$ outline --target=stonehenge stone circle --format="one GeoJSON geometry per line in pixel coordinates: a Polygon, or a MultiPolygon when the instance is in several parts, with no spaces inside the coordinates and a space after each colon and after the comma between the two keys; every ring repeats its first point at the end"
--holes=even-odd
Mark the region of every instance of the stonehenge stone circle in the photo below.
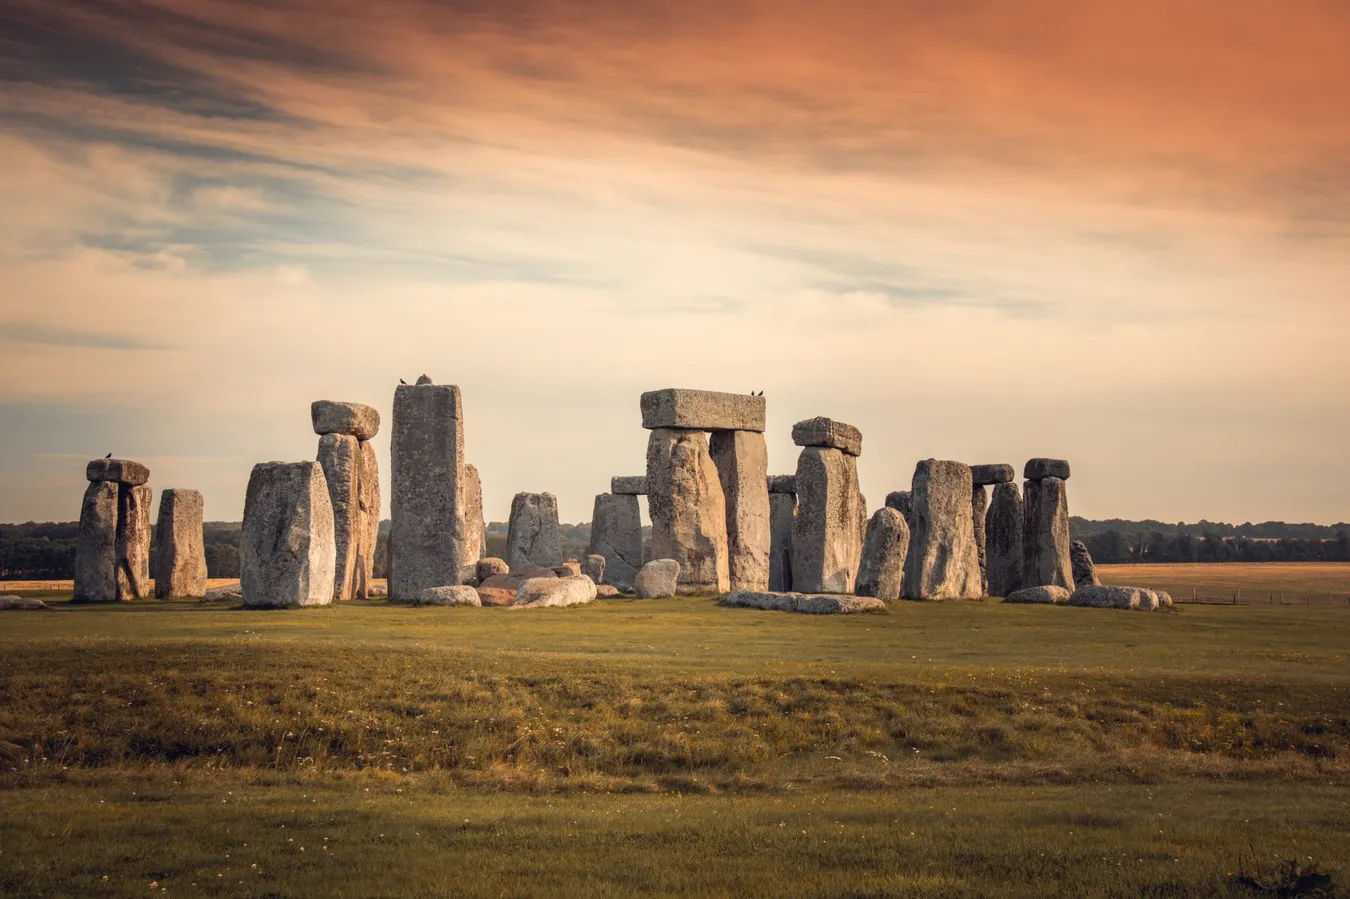
{"type": "Polygon", "coordinates": [[[911,541],[904,577],[904,596],[909,599],[923,600],[973,599],[984,595],[973,528],[971,502],[973,486],[969,467],[959,462],[928,459],[917,464],[912,489],[913,514],[911,541]]]}
{"type": "Polygon", "coordinates": [[[392,598],[412,601],[426,588],[457,584],[466,560],[465,457],[461,389],[452,385],[433,385],[424,374],[415,385],[399,385],[395,392],[391,441],[391,531],[389,537],[389,593],[392,598]]]}
{"type": "Polygon", "coordinates": [[[679,581],[680,565],[678,561],[671,559],[655,559],[644,564],[635,579],[634,589],[638,598],[665,598],[675,596],[679,581]]]}
{"type": "Polygon", "coordinates": [[[777,491],[769,494],[770,520],[769,591],[788,591],[792,589],[792,544],[797,506],[795,491],[795,478],[793,478],[793,492],[777,491]]]}
{"type": "Polygon", "coordinates": [[[765,402],[764,397],[696,390],[670,388],[643,393],[640,400],[643,428],[650,430],[664,429],[710,431],[765,431],[765,402]]]}
{"type": "Polygon", "coordinates": [[[336,554],[333,509],[322,465],[317,462],[284,463],[274,462],[254,465],[246,493],[240,548],[240,582],[244,606],[255,608],[325,605],[332,603],[336,554]]]}
{"type": "Polygon", "coordinates": [[[627,591],[631,590],[643,560],[642,531],[637,495],[598,494],[595,499],[589,553],[601,556],[605,559],[604,582],[627,591]]]}
{"type": "Polygon", "coordinates": [[[1006,464],[987,464],[971,466],[973,486],[992,486],[1002,483],[1008,483],[1015,480],[1015,471],[1012,465],[1006,464]]]}
{"type": "Polygon", "coordinates": [[[1024,470],[1024,479],[1036,481],[1051,478],[1066,480],[1070,477],[1070,466],[1068,461],[1059,459],[1037,458],[1027,461],[1024,470]]]}
{"type": "Polygon", "coordinates": [[[478,470],[473,464],[466,463],[464,467],[464,491],[465,526],[466,530],[464,563],[467,565],[476,563],[486,552],[486,524],[484,515],[481,480],[478,470]]]}
{"type": "Polygon", "coordinates": [[[651,552],[653,557],[672,559],[679,563],[679,585],[682,592],[714,591],[725,592],[729,587],[729,568],[726,505],[718,471],[710,455],[706,435],[700,430],[659,428],[651,431],[647,455],[648,507],[652,525],[651,552]]]}
{"type": "Polygon", "coordinates": [[[1095,564],[1085,543],[1081,541],[1072,541],[1069,549],[1074,587],[1091,586],[1100,586],[1101,582],[1097,576],[1095,564]]]}
{"type": "Polygon", "coordinates": [[[76,549],[74,595],[75,602],[109,602],[117,600],[117,529],[119,484],[114,481],[94,481],[86,490],[82,502],[76,549]]]}
{"type": "Polygon", "coordinates": [[[513,498],[508,525],[507,548],[507,561],[513,573],[532,569],[558,566],[563,561],[556,498],[552,493],[519,493],[513,498]]]}
{"type": "Polygon", "coordinates": [[[361,441],[369,441],[379,432],[380,416],[376,409],[364,404],[318,400],[311,403],[311,415],[314,432],[320,436],[333,434],[354,436],[361,441]]]}
{"type": "Polygon", "coordinates": [[[91,482],[113,482],[128,486],[141,486],[148,482],[150,472],[148,468],[140,463],[128,460],[107,458],[89,461],[86,470],[87,480],[91,482]]]}
{"type": "Polygon", "coordinates": [[[902,514],[891,507],[881,507],[871,517],[863,546],[855,590],[856,595],[873,597],[886,601],[898,600],[902,594],[904,570],[910,539],[909,528],[902,514]]]}
{"type": "Polygon", "coordinates": [[[862,549],[862,534],[860,522],[864,513],[858,482],[856,457],[837,448],[809,446],[804,448],[799,456],[796,479],[798,509],[794,521],[792,547],[792,589],[800,591],[818,593],[853,593],[862,549]]]}
{"type": "Polygon", "coordinates": [[[986,530],[988,507],[988,495],[984,486],[976,484],[973,488],[972,495],[972,521],[977,550],[978,561],[981,577],[982,595],[986,595],[988,590],[986,530]]]}
{"type": "Polygon", "coordinates": [[[566,577],[550,579],[541,578],[528,580],[521,584],[510,607],[514,609],[529,608],[564,607],[588,603],[597,599],[597,588],[593,581],[584,575],[575,575],[566,577]]]}
{"type": "Polygon", "coordinates": [[[771,543],[767,448],[763,433],[748,431],[718,431],[711,436],[709,451],[718,473],[726,506],[726,526],[728,545],[729,584],[731,590],[766,590],[769,585],[769,562],[771,543]]]}
{"type": "Polygon", "coordinates": [[[1024,554],[1023,586],[1060,586],[1071,590],[1074,584],[1069,549],[1069,517],[1065,481],[1054,476],[1037,481],[1031,479],[1025,483],[1024,512],[1024,554]]]}
{"type": "Polygon", "coordinates": [[[632,495],[637,496],[648,495],[647,476],[616,476],[611,479],[611,493],[617,495],[632,495]]]}
{"type": "Polygon", "coordinates": [[[421,606],[461,606],[480,607],[482,603],[477,590],[471,586],[461,585],[448,586],[424,589],[413,604],[421,606]]]}
{"type": "Polygon", "coordinates": [[[1006,597],[1003,602],[1027,604],[1046,604],[1067,603],[1070,597],[1070,591],[1062,587],[1054,586],[1039,586],[1013,591],[1006,597]]]}
{"type": "Polygon", "coordinates": [[[153,563],[153,577],[156,597],[205,597],[207,568],[205,557],[203,528],[204,502],[200,491],[184,489],[165,489],[161,494],[156,535],[157,549],[153,563]]]}
{"type": "Polygon", "coordinates": [[[790,494],[795,495],[796,491],[796,486],[795,475],[772,475],[767,477],[767,486],[769,494],[790,494]]]}
{"type": "Polygon", "coordinates": [[[861,456],[862,434],[856,427],[823,417],[818,417],[795,423],[792,429],[792,438],[795,445],[803,447],[821,447],[837,449],[851,456],[861,456]]]}
{"type": "Polygon", "coordinates": [[[598,585],[604,583],[604,574],[607,562],[606,558],[603,554],[589,553],[581,565],[581,572],[598,585]]]}
{"type": "Polygon", "coordinates": [[[119,485],[118,514],[116,533],[117,562],[116,569],[117,600],[129,600],[145,598],[151,595],[149,564],[151,543],[150,510],[154,492],[146,485],[119,485]]]}
{"type": "Polygon", "coordinates": [[[992,500],[986,518],[986,562],[987,588],[989,595],[1005,597],[1023,588],[1024,516],[1023,500],[1018,486],[1014,481],[994,485],[992,500]]]}

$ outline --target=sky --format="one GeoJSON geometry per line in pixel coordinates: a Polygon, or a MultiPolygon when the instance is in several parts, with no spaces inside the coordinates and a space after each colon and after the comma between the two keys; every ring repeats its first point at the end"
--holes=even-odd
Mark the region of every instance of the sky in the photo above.
{"type": "Polygon", "coordinates": [[[766,393],[771,472],[793,471],[792,422],[823,414],[863,430],[860,477],[871,508],[909,484],[916,461],[931,457],[986,464],[1046,455],[1071,459],[1070,511],[1087,517],[1342,522],[1350,509],[1350,4],[1338,0],[404,0],[6,0],[0,7],[0,521],[76,519],[86,461],[109,452],[150,465],[152,486],[202,489],[208,520],[238,520],[252,464],[315,458],[308,404],[319,398],[370,403],[385,416],[376,444],[388,488],[388,428],[395,385],[422,375],[463,388],[468,458],[481,469],[487,519],[504,520],[515,492],[555,492],[563,521],[584,521],[612,475],[640,474],[646,458],[638,395],[663,386],[766,393]]]}

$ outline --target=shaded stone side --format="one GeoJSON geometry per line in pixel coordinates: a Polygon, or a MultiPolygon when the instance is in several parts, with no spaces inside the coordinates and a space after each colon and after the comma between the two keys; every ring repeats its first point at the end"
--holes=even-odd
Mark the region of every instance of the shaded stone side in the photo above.
{"type": "Polygon", "coordinates": [[[371,594],[375,557],[377,549],[381,508],[381,493],[378,460],[374,446],[368,440],[360,443],[360,468],[358,478],[358,505],[360,512],[360,519],[355,530],[357,544],[353,570],[353,596],[359,599],[369,598],[371,594]]]}
{"type": "Polygon", "coordinates": [[[319,440],[317,459],[323,469],[333,510],[335,553],[334,600],[350,600],[356,595],[356,567],[358,546],[362,541],[358,535],[367,526],[360,509],[360,493],[361,445],[357,437],[340,433],[325,433],[319,440]]]}
{"type": "Polygon", "coordinates": [[[320,605],[332,603],[336,553],[333,509],[322,466],[317,462],[285,463],[272,462],[255,464],[251,474],[246,495],[240,545],[240,583],[244,606],[257,608],[320,605]]]}
{"type": "Polygon", "coordinates": [[[428,384],[398,386],[395,392],[391,441],[391,528],[389,544],[390,569],[389,594],[392,599],[415,601],[426,588],[458,585],[465,558],[464,475],[464,440],[460,388],[428,384]]]}
{"type": "Polygon", "coordinates": [[[818,447],[805,447],[800,454],[796,474],[798,511],[794,523],[792,553],[792,589],[808,593],[853,593],[861,554],[862,535],[860,527],[862,497],[859,489],[855,457],[837,449],[818,447]]]}
{"type": "Polygon", "coordinates": [[[204,551],[203,519],[204,515],[204,501],[200,491],[183,489],[167,489],[162,491],[156,530],[157,547],[152,566],[155,594],[157,598],[180,597],[204,597],[206,591],[207,569],[204,551]]]}
{"type": "Polygon", "coordinates": [[[876,511],[870,520],[863,548],[855,591],[857,595],[874,597],[887,601],[898,600],[902,594],[904,570],[910,541],[909,529],[904,517],[899,511],[889,507],[883,507],[876,511]]]}
{"type": "Polygon", "coordinates": [[[744,431],[725,431],[712,434],[709,451],[718,473],[726,503],[729,578],[731,590],[767,590],[769,582],[769,559],[771,544],[766,442],[763,433],[744,431]]]}
{"type": "Polygon", "coordinates": [[[641,523],[639,503],[636,495],[598,494],[595,499],[589,552],[604,558],[603,583],[615,586],[627,592],[632,590],[637,574],[643,564],[641,523]]]}
{"type": "Polygon", "coordinates": [[[1006,597],[1022,589],[1024,508],[1020,489],[1014,481],[995,485],[986,520],[986,570],[988,581],[988,592],[990,596],[1006,597]]]}
{"type": "Polygon", "coordinates": [[[115,481],[97,481],[89,484],[82,501],[76,549],[75,567],[74,602],[111,602],[117,600],[117,551],[118,485],[115,481]]]}
{"type": "Polygon", "coordinates": [[[1023,587],[1057,586],[1072,590],[1074,586],[1069,548],[1069,515],[1065,480],[1050,477],[1025,483],[1024,514],[1024,548],[1023,587]]]}
{"type": "Polygon", "coordinates": [[[507,548],[507,561],[513,573],[556,566],[563,562],[556,499],[552,493],[519,493],[513,498],[508,525],[507,548]]]}
{"type": "Polygon", "coordinates": [[[792,546],[794,522],[797,508],[796,493],[775,492],[770,494],[770,526],[769,591],[784,592],[792,590],[792,546]]]}
{"type": "Polygon", "coordinates": [[[972,521],[977,550],[978,561],[981,577],[981,583],[982,595],[987,595],[988,588],[987,565],[987,543],[986,526],[988,507],[988,494],[984,486],[977,484],[972,487],[972,521]]]}
{"type": "Polygon", "coordinates": [[[647,458],[648,504],[652,527],[650,556],[654,559],[670,559],[679,563],[679,584],[682,592],[714,591],[726,592],[730,583],[726,518],[726,503],[717,469],[710,456],[706,436],[702,431],[660,428],[652,431],[649,440],[647,458]]]}
{"type": "Polygon", "coordinates": [[[474,564],[483,557],[486,551],[486,530],[483,506],[481,479],[476,466],[467,463],[464,467],[465,485],[465,518],[466,530],[465,553],[465,565],[474,564]]]}
{"type": "Polygon", "coordinates": [[[1085,543],[1081,541],[1072,541],[1070,545],[1070,554],[1072,575],[1075,587],[1090,586],[1100,586],[1101,584],[1096,572],[1095,564],[1085,543]]]}
{"type": "Polygon", "coordinates": [[[904,597],[917,600],[942,600],[978,598],[984,594],[973,528],[971,501],[973,485],[970,469],[963,463],[929,459],[917,464],[911,493],[913,505],[911,540],[904,579],[904,597]]]}
{"type": "Polygon", "coordinates": [[[153,490],[147,485],[130,486],[120,483],[119,488],[116,539],[117,552],[116,581],[117,599],[122,600],[142,599],[150,596],[152,592],[149,570],[150,546],[151,542],[150,509],[153,499],[153,490]]]}

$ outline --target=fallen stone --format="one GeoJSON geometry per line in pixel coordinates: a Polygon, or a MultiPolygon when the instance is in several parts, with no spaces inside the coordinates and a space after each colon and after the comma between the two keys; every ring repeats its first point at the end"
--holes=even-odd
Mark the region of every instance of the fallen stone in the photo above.
{"type": "Polygon", "coordinates": [[[482,580],[478,586],[482,588],[496,588],[509,589],[514,592],[527,580],[542,578],[558,578],[557,572],[550,568],[545,569],[533,569],[516,573],[494,575],[482,580]]]}
{"type": "Polygon", "coordinates": [[[1075,587],[1086,586],[1099,586],[1101,582],[1096,573],[1095,564],[1085,543],[1081,541],[1072,541],[1069,548],[1072,576],[1075,587]]]}
{"type": "Polygon", "coordinates": [[[332,603],[336,553],[332,505],[322,467],[318,462],[283,463],[273,462],[254,465],[247,488],[240,544],[240,583],[244,605],[253,608],[324,605],[332,603]]]}
{"type": "Polygon", "coordinates": [[[733,591],[718,599],[718,605],[729,607],[752,608],[771,611],[795,611],[797,601],[803,595],[792,592],[733,591]]]}
{"type": "Polygon", "coordinates": [[[856,595],[878,598],[887,601],[898,600],[902,594],[904,570],[910,539],[908,526],[901,512],[889,507],[882,507],[874,513],[869,523],[862,551],[856,586],[856,595]]]}
{"type": "Polygon", "coordinates": [[[878,598],[846,595],[809,595],[792,592],[733,591],[720,599],[717,604],[728,607],[752,608],[770,611],[782,611],[806,614],[845,614],[883,610],[886,604],[878,598]]]}
{"type": "Polygon", "coordinates": [[[1140,600],[1138,608],[1141,610],[1155,610],[1159,608],[1160,604],[1158,595],[1155,591],[1145,588],[1139,588],[1140,600]]]}
{"type": "Polygon", "coordinates": [[[616,476],[611,479],[611,493],[615,495],[632,495],[637,496],[648,495],[648,485],[646,476],[616,476]]]}
{"type": "Polygon", "coordinates": [[[860,456],[861,450],[862,434],[856,427],[824,417],[818,417],[795,423],[792,429],[792,438],[795,445],[802,447],[824,447],[837,449],[852,456],[860,456]]]}
{"type": "Polygon", "coordinates": [[[1007,483],[1015,481],[1015,468],[1009,464],[987,464],[971,466],[973,485],[978,487],[983,486],[992,486],[1002,483],[1007,483]]]}
{"type": "Polygon", "coordinates": [[[491,557],[486,557],[478,560],[475,564],[476,574],[480,584],[496,575],[505,575],[509,573],[509,566],[505,560],[491,557]]]}
{"type": "Polygon", "coordinates": [[[799,457],[796,476],[798,509],[794,522],[792,553],[792,589],[808,592],[853,594],[862,548],[862,536],[859,525],[862,513],[855,457],[835,448],[805,447],[799,457]]]}
{"type": "Polygon", "coordinates": [[[456,386],[432,385],[424,375],[417,385],[399,385],[395,391],[391,445],[391,529],[389,537],[389,593],[395,599],[414,601],[423,589],[455,583],[464,564],[475,560],[466,558],[465,460],[461,390],[456,386]]]}
{"type": "Polygon", "coordinates": [[[1167,591],[1156,591],[1160,608],[1173,608],[1173,599],[1167,591]]]}
{"type": "Polygon", "coordinates": [[[111,602],[117,600],[117,532],[119,487],[116,481],[94,481],[86,490],[82,502],[76,547],[73,602],[111,602]]]}
{"type": "Polygon", "coordinates": [[[507,548],[507,560],[513,572],[536,568],[557,566],[563,561],[558,519],[556,497],[550,493],[519,493],[513,499],[508,525],[507,548]]]}
{"type": "Polygon", "coordinates": [[[988,495],[984,486],[974,485],[972,492],[972,523],[977,552],[981,581],[981,595],[987,595],[988,589],[987,562],[987,536],[986,531],[988,507],[988,495]]]}
{"type": "Polygon", "coordinates": [[[478,607],[482,604],[477,590],[471,586],[463,585],[452,585],[422,590],[414,604],[420,606],[465,606],[478,607]]]}
{"type": "Polygon", "coordinates": [[[765,590],[769,587],[771,538],[769,493],[767,487],[767,449],[763,433],[745,431],[714,432],[709,444],[709,453],[716,467],[725,500],[729,585],[731,590],[765,590]]]}
{"type": "Polygon", "coordinates": [[[710,455],[706,435],[701,431],[662,429],[651,430],[647,454],[648,508],[652,524],[651,553],[653,557],[673,559],[679,563],[679,585],[681,592],[725,591],[730,587],[726,505],[718,470],[710,455]]]}
{"type": "Polygon", "coordinates": [[[1003,602],[1030,604],[1045,604],[1066,603],[1070,598],[1070,591],[1062,587],[1054,586],[1038,586],[1014,591],[1005,598],[1003,602]]]}
{"type": "Polygon", "coordinates": [[[87,480],[93,482],[114,482],[130,486],[141,486],[148,482],[150,474],[149,469],[140,463],[128,460],[106,458],[90,461],[87,466],[86,473],[87,480]]]}
{"type": "Polygon", "coordinates": [[[348,433],[323,433],[319,441],[317,460],[323,468],[334,516],[335,554],[334,600],[350,600],[356,596],[358,544],[362,543],[369,523],[361,509],[360,483],[362,462],[361,441],[348,433]]]}
{"type": "Polygon", "coordinates": [[[1141,589],[1132,587],[1110,586],[1088,586],[1075,589],[1069,599],[1067,604],[1074,606],[1105,608],[1136,609],[1140,607],[1141,599],[1141,589]]]}
{"type": "Polygon", "coordinates": [[[152,594],[149,569],[151,539],[150,510],[154,492],[146,485],[132,486],[119,483],[118,516],[116,535],[117,557],[117,598],[123,601],[146,598],[152,594]]]}
{"type": "Polygon", "coordinates": [[[1023,500],[1018,486],[1014,481],[995,485],[989,510],[986,516],[986,564],[987,590],[989,595],[1005,597],[1023,587],[1024,545],[1024,515],[1023,500]]]}
{"type": "Polygon", "coordinates": [[[670,388],[643,393],[640,400],[643,427],[650,430],[665,429],[678,429],[704,431],[736,430],[761,432],[765,430],[765,401],[763,397],[707,391],[670,388]]]}
{"type": "Polygon", "coordinates": [[[796,491],[796,482],[795,475],[772,475],[767,477],[767,486],[769,494],[786,494],[795,495],[796,491]]]}
{"type": "Polygon", "coordinates": [[[379,432],[380,418],[378,411],[372,407],[363,404],[321,400],[311,403],[311,415],[314,432],[319,435],[350,435],[361,441],[370,441],[379,432]]]}
{"type": "Polygon", "coordinates": [[[973,527],[971,499],[973,488],[969,467],[959,462],[928,459],[917,464],[913,480],[911,538],[904,579],[904,597],[916,600],[945,600],[978,598],[983,595],[983,582],[980,571],[973,527]]]}
{"type": "Polygon", "coordinates": [[[1027,461],[1024,470],[1024,479],[1036,481],[1054,477],[1066,481],[1070,476],[1070,466],[1068,461],[1059,459],[1037,458],[1027,461]]]}
{"type": "Polygon", "coordinates": [[[675,595],[680,573],[680,565],[678,561],[670,559],[658,559],[645,563],[635,578],[634,588],[638,598],[667,598],[675,595]]]}
{"type": "Polygon", "coordinates": [[[596,585],[597,598],[614,598],[622,595],[621,591],[616,586],[605,584],[596,585]]]}
{"type": "Polygon", "coordinates": [[[597,585],[604,583],[604,575],[606,564],[606,559],[603,555],[595,553],[589,553],[581,565],[581,572],[592,579],[597,585]]]}
{"type": "Polygon", "coordinates": [[[566,577],[550,579],[542,578],[528,580],[519,587],[517,594],[511,605],[513,609],[529,608],[566,607],[593,602],[597,596],[597,586],[584,574],[566,577]]]}
{"type": "Polygon", "coordinates": [[[490,587],[480,585],[477,589],[482,607],[502,607],[511,605],[515,598],[518,588],[490,587]]]}
{"type": "Polygon", "coordinates": [[[243,600],[241,584],[237,583],[207,588],[201,601],[207,603],[243,600]]]}
{"type": "Polygon", "coordinates": [[[47,608],[43,600],[33,597],[22,597],[15,595],[2,595],[0,599],[0,611],[21,610],[39,610],[47,608]]]}
{"type": "Polygon", "coordinates": [[[1051,585],[1073,589],[1074,583],[1069,547],[1069,515],[1065,480],[1054,477],[1047,477],[1039,481],[1029,480],[1025,486],[1023,587],[1051,585]]]}
{"type": "Polygon", "coordinates": [[[770,537],[769,582],[768,587],[770,591],[790,591],[792,587],[792,545],[794,524],[797,508],[794,477],[794,490],[790,492],[771,492],[769,496],[770,508],[770,537]]]}
{"type": "Polygon", "coordinates": [[[204,551],[203,523],[204,501],[200,491],[184,489],[165,489],[161,494],[156,534],[157,546],[153,566],[153,576],[156,597],[203,597],[206,591],[207,569],[204,551]]]}
{"type": "Polygon", "coordinates": [[[604,582],[630,592],[643,561],[642,529],[637,495],[600,494],[595,497],[589,553],[601,556],[605,559],[604,582]]]}
{"type": "Polygon", "coordinates": [[[486,525],[484,517],[481,481],[477,467],[471,464],[464,464],[464,483],[465,551],[464,560],[466,565],[475,563],[486,553],[486,525]]]}
{"type": "Polygon", "coordinates": [[[578,576],[582,574],[580,563],[569,560],[557,566],[554,566],[553,569],[559,578],[571,577],[578,576]]]}

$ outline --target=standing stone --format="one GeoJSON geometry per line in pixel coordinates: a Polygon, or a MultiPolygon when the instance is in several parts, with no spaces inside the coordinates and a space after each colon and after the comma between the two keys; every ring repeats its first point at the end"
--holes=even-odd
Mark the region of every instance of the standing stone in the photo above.
{"type": "Polygon", "coordinates": [[[640,399],[643,427],[650,430],[665,429],[709,431],[737,430],[761,432],[765,430],[766,402],[763,397],[707,391],[671,388],[643,393],[640,399]]]}
{"type": "Polygon", "coordinates": [[[1073,578],[1069,548],[1069,517],[1065,481],[1055,476],[1038,480],[1030,480],[1025,483],[1023,587],[1057,586],[1073,589],[1073,578]]]}
{"type": "Polygon", "coordinates": [[[74,602],[110,602],[117,600],[117,549],[118,483],[111,481],[96,481],[89,484],[83,498],[79,523],[75,565],[74,602]]]}
{"type": "Polygon", "coordinates": [[[1005,482],[994,486],[992,500],[986,519],[986,530],[988,594],[992,596],[1007,597],[1023,588],[1024,507],[1021,494],[1016,482],[1005,482]]]}
{"type": "Polygon", "coordinates": [[[768,590],[771,537],[766,445],[763,433],[746,431],[722,431],[712,434],[709,451],[718,473],[726,504],[726,521],[730,590],[768,590]]]}
{"type": "Polygon", "coordinates": [[[611,493],[618,495],[647,495],[648,491],[646,476],[616,476],[611,478],[611,493]]]}
{"type": "Polygon", "coordinates": [[[333,511],[335,539],[335,572],[333,598],[337,600],[350,600],[356,595],[358,545],[364,541],[357,536],[368,526],[360,506],[360,479],[362,460],[360,441],[354,436],[346,434],[328,433],[319,438],[318,461],[323,469],[333,511]]]}
{"type": "Polygon", "coordinates": [[[1072,575],[1075,587],[1090,586],[1100,586],[1101,584],[1096,572],[1095,564],[1085,543],[1081,541],[1073,541],[1070,545],[1070,555],[1072,575]]]}
{"type": "Polygon", "coordinates": [[[336,554],[333,508],[322,465],[317,462],[284,463],[272,462],[255,464],[248,483],[240,543],[240,582],[244,606],[256,608],[325,605],[332,603],[336,554]]]}
{"type": "Polygon", "coordinates": [[[871,596],[887,601],[898,600],[902,594],[904,570],[910,539],[908,526],[901,512],[889,507],[884,507],[877,510],[870,520],[863,548],[855,593],[861,596],[871,596]]]}
{"type": "Polygon", "coordinates": [[[905,598],[922,600],[974,599],[984,595],[973,528],[971,501],[973,486],[970,469],[962,463],[929,459],[917,464],[912,489],[913,527],[903,586],[905,598]]]}
{"type": "Polygon", "coordinates": [[[482,490],[480,476],[476,466],[467,463],[464,467],[465,483],[465,518],[466,526],[465,565],[475,564],[486,553],[486,528],[483,509],[482,490]]]}
{"type": "Polygon", "coordinates": [[[589,552],[605,558],[604,583],[618,587],[626,592],[631,591],[643,561],[642,536],[639,503],[636,495],[598,494],[595,499],[589,552]]]}
{"type": "Polygon", "coordinates": [[[513,573],[557,566],[563,561],[556,500],[552,493],[535,494],[519,493],[513,499],[508,526],[507,547],[507,561],[513,573]]]}
{"type": "Polygon", "coordinates": [[[354,566],[354,597],[364,599],[371,596],[375,556],[377,551],[381,509],[381,494],[378,462],[374,446],[368,441],[361,441],[360,472],[358,478],[358,503],[361,518],[355,530],[357,545],[354,566]]]}
{"type": "Polygon", "coordinates": [[[466,541],[463,413],[460,388],[450,385],[432,385],[424,375],[417,385],[400,385],[395,392],[391,446],[391,529],[389,543],[389,594],[392,599],[414,602],[425,588],[458,585],[465,558],[466,541]]]}
{"type": "Polygon", "coordinates": [[[726,503],[717,468],[710,455],[706,435],[701,431],[665,428],[651,431],[647,454],[648,506],[652,523],[651,556],[658,559],[672,559],[679,563],[679,586],[683,592],[715,591],[726,592],[729,587],[729,571],[726,503]]]}
{"type": "Polygon", "coordinates": [[[972,521],[977,549],[978,561],[981,577],[982,595],[986,595],[988,590],[986,521],[988,509],[988,495],[983,485],[974,484],[972,494],[972,521]]]}
{"type": "Polygon", "coordinates": [[[597,584],[603,583],[606,564],[606,559],[602,554],[589,553],[581,564],[581,573],[584,574],[597,584]]]}
{"type": "Polygon", "coordinates": [[[887,496],[885,505],[900,512],[912,529],[913,502],[911,491],[894,491],[887,496]]]}
{"type": "Polygon", "coordinates": [[[156,534],[157,550],[152,564],[156,598],[205,596],[207,576],[203,529],[204,503],[200,491],[184,489],[165,489],[161,494],[156,534]]]}
{"type": "Polygon", "coordinates": [[[769,497],[770,507],[770,533],[771,537],[769,567],[769,591],[786,592],[792,590],[792,549],[793,531],[797,509],[797,501],[795,492],[772,492],[769,497]]]}
{"type": "Polygon", "coordinates": [[[834,448],[808,446],[800,453],[796,475],[798,511],[794,523],[792,553],[792,590],[810,593],[853,593],[863,543],[859,527],[861,496],[859,489],[855,456],[834,448]]]}
{"type": "Polygon", "coordinates": [[[149,564],[151,536],[150,521],[150,509],[153,499],[153,490],[148,486],[119,484],[118,513],[116,536],[117,557],[116,576],[117,596],[119,600],[143,599],[151,595],[149,564]]]}
{"type": "Polygon", "coordinates": [[[767,477],[767,487],[770,494],[778,493],[791,494],[795,495],[796,491],[795,475],[775,475],[767,477]]]}

